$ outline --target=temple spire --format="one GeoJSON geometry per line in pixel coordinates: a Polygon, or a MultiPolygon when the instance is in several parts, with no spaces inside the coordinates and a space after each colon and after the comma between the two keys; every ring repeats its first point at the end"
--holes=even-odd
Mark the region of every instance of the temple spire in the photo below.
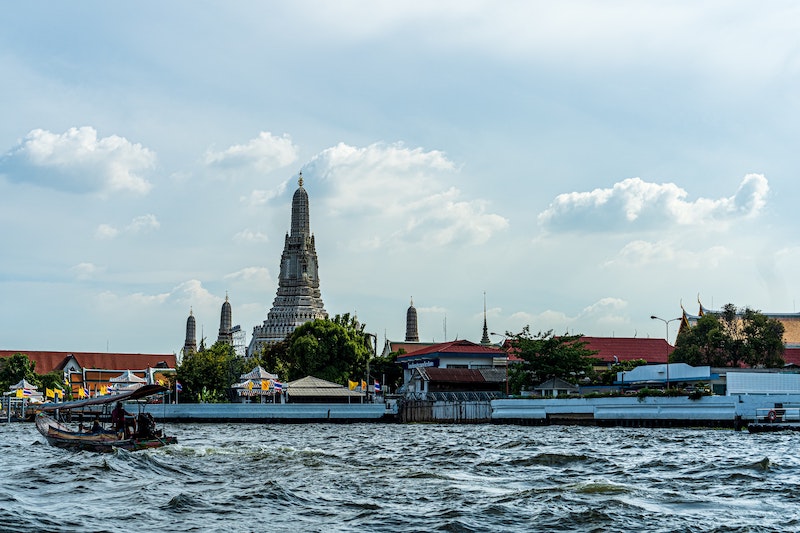
{"type": "Polygon", "coordinates": [[[486,298],[486,294],[484,290],[484,310],[483,333],[481,343],[483,345],[490,345],[491,343],[489,336],[487,324],[487,317],[486,298]]]}
{"type": "Polygon", "coordinates": [[[263,325],[255,326],[250,344],[247,351],[249,356],[259,353],[265,345],[282,341],[299,326],[314,319],[327,318],[321,296],[315,240],[310,231],[309,200],[307,193],[303,186],[304,180],[301,171],[298,177],[298,187],[293,196],[292,200],[290,232],[286,235],[283,253],[281,257],[277,293],[272,306],[263,325]]]}
{"type": "Polygon", "coordinates": [[[417,312],[414,306],[412,296],[410,306],[407,311],[406,330],[405,342],[419,342],[417,312]]]}

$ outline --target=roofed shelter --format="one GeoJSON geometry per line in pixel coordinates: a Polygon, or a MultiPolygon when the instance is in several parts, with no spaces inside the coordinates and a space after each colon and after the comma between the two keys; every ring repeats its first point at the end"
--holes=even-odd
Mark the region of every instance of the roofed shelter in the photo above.
{"type": "Polygon", "coordinates": [[[289,403],[341,403],[362,402],[365,395],[363,392],[353,391],[344,386],[311,376],[302,378],[285,384],[285,394],[289,403]]]}

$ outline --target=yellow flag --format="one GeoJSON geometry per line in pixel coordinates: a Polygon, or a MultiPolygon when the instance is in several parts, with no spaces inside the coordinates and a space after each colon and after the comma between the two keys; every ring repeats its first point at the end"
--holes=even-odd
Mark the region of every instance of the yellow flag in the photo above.
{"type": "Polygon", "coordinates": [[[23,398],[24,394],[23,389],[17,389],[16,392],[16,398],[23,398]]]}
{"type": "Polygon", "coordinates": [[[55,398],[55,392],[53,389],[47,388],[46,389],[46,398],[55,398]]]}
{"type": "Polygon", "coordinates": [[[248,390],[252,390],[253,388],[253,382],[249,380],[247,386],[248,390]]]}
{"type": "Polygon", "coordinates": [[[353,381],[348,380],[349,390],[354,390],[358,385],[358,383],[353,381]]]}
{"type": "Polygon", "coordinates": [[[367,386],[366,381],[362,380],[361,383],[362,392],[367,390],[367,386]]]}
{"type": "Polygon", "coordinates": [[[84,387],[80,387],[78,391],[78,395],[80,398],[84,398],[86,397],[86,393],[84,387]]]}
{"type": "Polygon", "coordinates": [[[269,381],[267,380],[262,379],[261,382],[261,390],[264,391],[268,391],[269,389],[269,381]]]}
{"type": "Polygon", "coordinates": [[[64,391],[56,388],[55,393],[58,395],[59,399],[63,399],[64,391]]]}

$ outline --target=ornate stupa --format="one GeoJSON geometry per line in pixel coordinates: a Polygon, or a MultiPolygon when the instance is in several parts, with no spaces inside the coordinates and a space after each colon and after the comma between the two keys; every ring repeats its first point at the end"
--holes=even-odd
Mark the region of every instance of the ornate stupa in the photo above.
{"type": "Polygon", "coordinates": [[[290,232],[286,234],[284,249],[281,258],[278,289],[272,306],[263,325],[255,326],[247,353],[251,356],[260,352],[265,344],[279,342],[305,322],[328,317],[322,301],[318,272],[318,262],[314,237],[310,232],[308,193],[303,187],[303,178],[301,172],[298,181],[298,188],[293,195],[290,232]]]}
{"type": "Polygon", "coordinates": [[[231,345],[233,341],[232,324],[232,312],[231,305],[229,301],[227,293],[226,292],[226,297],[221,309],[221,315],[219,332],[217,341],[231,345]]]}
{"type": "Polygon", "coordinates": [[[196,335],[196,322],[191,307],[190,310],[190,314],[187,319],[186,326],[186,332],[185,341],[183,349],[183,354],[186,355],[197,352],[196,335]]]}
{"type": "Polygon", "coordinates": [[[419,342],[417,312],[414,306],[412,297],[406,316],[406,329],[405,342],[419,342]]]}

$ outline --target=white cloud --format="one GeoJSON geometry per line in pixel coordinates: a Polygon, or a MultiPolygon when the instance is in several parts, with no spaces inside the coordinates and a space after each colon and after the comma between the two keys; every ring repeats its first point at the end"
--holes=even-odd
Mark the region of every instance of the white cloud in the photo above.
{"type": "Polygon", "coordinates": [[[236,233],[234,236],[234,241],[239,243],[243,243],[247,244],[252,243],[261,243],[268,242],[269,239],[265,233],[256,230],[252,230],[248,228],[236,233]]]}
{"type": "Polygon", "coordinates": [[[272,285],[271,277],[267,268],[259,267],[248,267],[235,272],[225,275],[223,279],[232,281],[245,282],[258,285],[272,285]]]}
{"type": "Polygon", "coordinates": [[[242,145],[234,145],[220,152],[208,150],[205,157],[205,163],[210,166],[225,169],[247,168],[256,170],[260,172],[270,172],[276,169],[281,168],[293,163],[297,160],[298,148],[293,144],[289,135],[285,134],[280,137],[275,136],[268,132],[260,132],[259,136],[242,145]]]}
{"type": "Polygon", "coordinates": [[[147,214],[134,218],[130,224],[126,228],[126,230],[132,233],[137,233],[146,232],[150,230],[155,230],[159,228],[160,224],[155,215],[147,214]]]}
{"type": "Polygon", "coordinates": [[[108,224],[100,224],[95,231],[95,238],[101,240],[112,239],[118,237],[121,233],[134,234],[144,233],[155,230],[160,229],[160,223],[155,215],[149,214],[136,217],[126,226],[121,230],[108,224]]]}
{"type": "Polygon", "coordinates": [[[247,206],[254,207],[265,205],[271,200],[283,194],[287,187],[288,180],[285,180],[276,187],[269,190],[263,190],[257,189],[252,191],[249,195],[240,197],[240,203],[241,203],[247,206]]]}
{"type": "Polygon", "coordinates": [[[61,135],[41,129],[32,130],[20,143],[0,159],[0,173],[5,174],[12,182],[29,183],[58,190],[76,193],[109,193],[123,191],[145,194],[151,190],[152,184],[142,175],[155,166],[155,154],[146,148],[115,135],[99,139],[94,128],[86,126],[78,128],[71,128],[61,135]]]}
{"type": "Polygon", "coordinates": [[[71,270],[75,276],[79,280],[84,280],[91,279],[100,269],[96,265],[87,262],[83,262],[73,266],[71,270]]]}
{"type": "Polygon", "coordinates": [[[119,234],[119,230],[112,226],[107,224],[102,224],[97,227],[95,234],[95,238],[100,240],[109,239],[113,239],[119,234]]]}
{"type": "Polygon", "coordinates": [[[605,263],[605,266],[639,267],[662,263],[668,264],[676,268],[693,270],[715,268],[733,255],[732,251],[721,245],[712,246],[704,250],[696,251],[681,249],[679,244],[666,241],[649,242],[642,240],[635,240],[625,245],[615,258],[605,263]]]}
{"type": "Polygon", "coordinates": [[[629,178],[615,184],[612,188],[598,189],[588,192],[574,192],[558,195],[547,209],[537,216],[541,227],[555,231],[583,231],[587,232],[664,230],[670,226],[696,226],[704,224],[719,228],[724,227],[724,223],[738,219],[746,219],[756,217],[764,209],[769,188],[766,178],[759,174],[747,174],[735,195],[716,199],[701,198],[693,202],[687,201],[688,192],[672,183],[658,184],[643,181],[639,178],[629,178]]]}
{"type": "Polygon", "coordinates": [[[321,179],[329,191],[322,198],[325,208],[334,217],[369,217],[372,221],[358,237],[359,242],[378,242],[378,235],[391,237],[395,241],[417,242],[429,247],[445,246],[456,243],[477,244],[485,242],[495,233],[508,227],[508,221],[502,216],[487,212],[487,202],[461,198],[461,193],[457,188],[447,185],[448,178],[455,170],[453,163],[440,151],[426,151],[421,148],[410,149],[400,144],[374,144],[361,149],[341,143],[318,154],[303,170],[306,175],[321,179]]]}

